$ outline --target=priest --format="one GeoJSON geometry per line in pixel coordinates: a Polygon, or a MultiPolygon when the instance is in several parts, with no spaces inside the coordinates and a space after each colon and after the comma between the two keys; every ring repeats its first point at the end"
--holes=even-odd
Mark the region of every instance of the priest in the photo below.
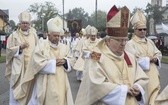
{"type": "Polygon", "coordinates": [[[17,94],[15,94],[15,98],[22,104],[20,105],[73,105],[73,101],[70,87],[68,79],[67,74],[71,69],[71,67],[67,57],[67,55],[69,51],[68,46],[64,45],[66,44],[59,43],[59,39],[63,32],[62,25],[63,27],[62,20],[58,17],[56,17],[51,19],[47,22],[48,30],[48,39],[39,41],[38,45],[36,46],[31,58],[31,61],[28,68],[23,81],[20,87],[17,91],[13,91],[17,94]],[[26,103],[22,103],[25,98],[27,101],[26,103]]]}
{"type": "Polygon", "coordinates": [[[90,58],[87,62],[87,66],[86,67],[87,71],[81,83],[77,96],[75,103],[75,105],[146,105],[146,98],[145,91],[144,91],[148,82],[148,78],[146,75],[136,62],[136,61],[135,57],[131,54],[127,52],[124,51],[125,45],[128,39],[127,36],[129,20],[129,11],[127,7],[124,7],[119,10],[115,6],[113,7],[112,7],[108,14],[107,19],[107,24],[106,24],[108,36],[107,36],[98,43],[94,50],[91,54],[91,60],[90,58]]]}

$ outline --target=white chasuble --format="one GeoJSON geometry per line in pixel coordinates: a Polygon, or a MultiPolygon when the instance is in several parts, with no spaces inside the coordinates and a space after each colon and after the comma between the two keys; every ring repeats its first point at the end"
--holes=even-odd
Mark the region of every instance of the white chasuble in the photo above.
{"type": "MultiPolygon", "coordinates": [[[[39,72],[44,69],[46,65],[50,63],[49,61],[53,60],[66,58],[67,55],[69,50],[67,46],[61,43],[58,44],[56,48],[51,47],[51,46],[48,40],[43,40],[37,45],[32,56],[31,62],[29,66],[28,70],[25,75],[25,77],[22,84],[20,89],[17,89],[21,91],[18,94],[22,95],[22,97],[29,98],[30,101],[28,103],[31,105],[31,103],[35,103],[35,105],[73,105],[73,101],[70,87],[66,71],[64,67],[62,66],[56,66],[55,75],[54,73],[50,74],[46,74],[39,72]],[[29,91],[28,85],[29,86],[32,85],[34,89],[33,88],[33,93],[29,93],[28,91],[29,91]],[[33,86],[33,81],[35,81],[34,85],[33,86]],[[28,95],[26,94],[30,94],[29,97],[27,97],[28,95]]],[[[21,97],[17,97],[20,98],[20,102],[22,102],[22,98],[21,97]]]]}
{"type": "Polygon", "coordinates": [[[133,97],[127,94],[128,88],[132,87],[132,86],[137,84],[144,90],[148,82],[148,78],[146,75],[136,62],[134,56],[129,53],[127,53],[129,58],[131,61],[132,65],[128,66],[125,60],[123,54],[120,58],[112,53],[105,44],[105,43],[102,39],[102,41],[98,43],[98,44],[94,50],[96,52],[101,53],[101,56],[99,61],[97,61],[90,59],[87,62],[86,69],[88,70],[85,75],[81,83],[77,96],[75,103],[75,105],[107,105],[105,104],[114,105],[137,105],[139,104],[135,97],[133,97]],[[116,99],[116,101],[114,102],[109,100],[114,100],[117,96],[119,96],[121,100],[116,99]],[[109,95],[111,99],[108,98],[109,95]],[[105,99],[110,99],[108,100],[105,99]]]}
{"type": "MultiPolygon", "coordinates": [[[[156,64],[149,62],[149,60],[148,61],[149,63],[149,70],[144,70],[144,71],[147,75],[149,77],[149,81],[147,90],[146,90],[148,97],[149,101],[148,99],[148,104],[150,105],[154,105],[155,100],[159,92],[160,88],[159,73],[157,67],[158,66],[159,66],[162,55],[160,51],[156,48],[155,44],[150,39],[146,39],[146,38],[142,40],[140,39],[139,39],[135,34],[131,40],[127,42],[126,46],[126,50],[131,53],[135,55],[137,60],[143,58],[148,57],[149,59],[151,58],[157,58],[158,60],[158,64],[156,64]]],[[[148,64],[148,63],[144,63],[144,64],[148,64]]]]}

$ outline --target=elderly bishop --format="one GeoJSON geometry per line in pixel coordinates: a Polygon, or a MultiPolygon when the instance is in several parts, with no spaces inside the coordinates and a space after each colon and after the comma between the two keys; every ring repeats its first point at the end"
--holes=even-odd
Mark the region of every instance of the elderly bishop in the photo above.
{"type": "Polygon", "coordinates": [[[17,96],[22,96],[20,97],[15,96],[21,100],[22,100],[22,97],[27,97],[27,98],[30,97],[25,105],[36,105],[73,105],[73,101],[70,87],[68,79],[67,74],[71,69],[70,64],[67,57],[66,57],[69,51],[68,47],[65,45],[59,42],[60,35],[63,35],[62,22],[60,18],[56,17],[51,19],[47,22],[48,30],[48,39],[39,41],[38,45],[35,48],[34,52],[33,52],[31,61],[28,70],[25,75],[25,77],[21,86],[19,90],[20,90],[20,95],[17,96]],[[31,95],[30,92],[31,88],[32,90],[31,95]]]}

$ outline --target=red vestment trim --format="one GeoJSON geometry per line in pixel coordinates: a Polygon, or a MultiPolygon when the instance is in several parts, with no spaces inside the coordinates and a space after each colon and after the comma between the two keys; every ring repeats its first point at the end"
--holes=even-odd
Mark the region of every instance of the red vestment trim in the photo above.
{"type": "Polygon", "coordinates": [[[132,66],[132,64],[126,52],[124,52],[124,58],[128,66],[132,66]]]}

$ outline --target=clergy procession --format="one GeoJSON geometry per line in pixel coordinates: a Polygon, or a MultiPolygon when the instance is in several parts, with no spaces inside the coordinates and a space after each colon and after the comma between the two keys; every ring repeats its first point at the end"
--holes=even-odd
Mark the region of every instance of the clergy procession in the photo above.
{"type": "Polygon", "coordinates": [[[31,24],[32,17],[28,11],[24,11],[18,15],[19,25],[17,29],[8,37],[6,53],[6,68],[5,75],[8,80],[10,85],[9,93],[9,105],[168,105],[168,86],[161,91],[159,70],[161,66],[162,53],[156,46],[152,40],[146,37],[147,25],[146,18],[142,10],[137,10],[131,17],[130,10],[125,6],[118,9],[114,4],[108,12],[106,19],[106,27],[105,36],[94,26],[88,24],[87,27],[81,27],[81,29],[73,35],[70,31],[63,29],[63,21],[57,16],[48,20],[47,25],[48,32],[46,34],[46,38],[38,38],[36,30],[31,24]],[[80,85],[75,98],[75,100],[72,94],[72,88],[68,76],[70,72],[75,72],[74,76],[80,85]],[[128,37],[128,30],[131,25],[134,32],[131,38],[128,37]]]}

